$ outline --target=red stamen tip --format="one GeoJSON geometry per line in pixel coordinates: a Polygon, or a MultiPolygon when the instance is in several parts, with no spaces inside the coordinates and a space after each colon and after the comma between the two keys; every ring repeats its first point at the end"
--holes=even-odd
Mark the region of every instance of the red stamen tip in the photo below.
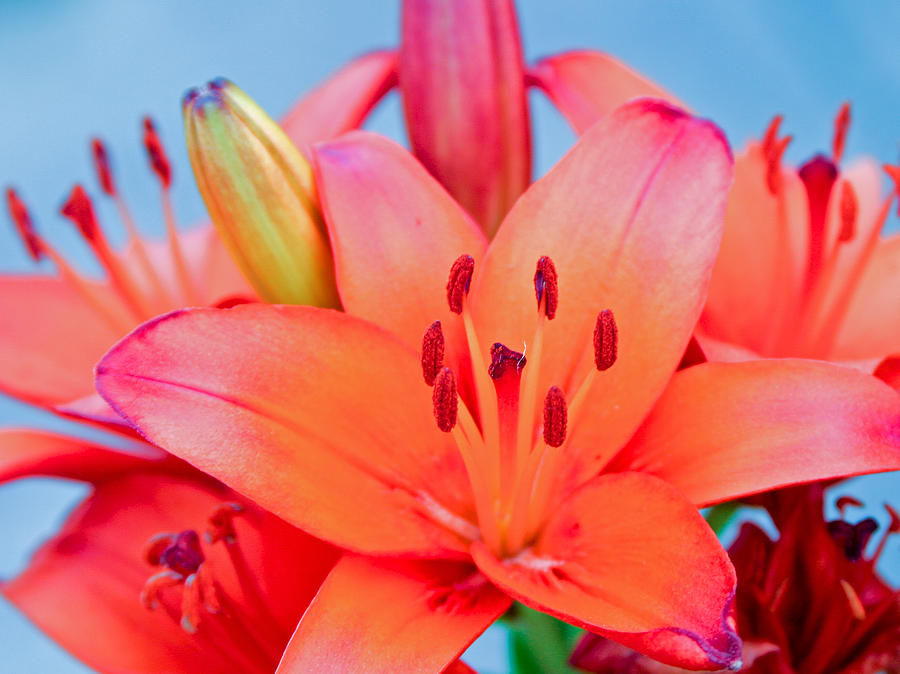
{"type": "Polygon", "coordinates": [[[890,517],[891,521],[888,531],[890,533],[896,533],[900,532],[900,513],[889,504],[883,504],[890,517]]]}
{"type": "Polygon", "coordinates": [[[433,404],[435,419],[440,430],[444,432],[450,432],[457,423],[458,402],[456,377],[450,367],[445,367],[440,370],[435,379],[433,391],[433,404]]]}
{"type": "Polygon", "coordinates": [[[440,321],[435,321],[426,331],[423,337],[421,361],[424,380],[427,385],[433,386],[437,375],[443,365],[445,342],[440,321]]]}
{"type": "Polygon", "coordinates": [[[593,340],[595,359],[595,364],[598,370],[603,371],[608,369],[615,363],[617,356],[618,329],[611,309],[604,309],[598,316],[594,331],[593,340]]]}
{"type": "Polygon", "coordinates": [[[833,161],[838,164],[843,154],[847,134],[851,118],[849,101],[842,104],[842,105],[835,119],[834,127],[833,146],[833,161]]]}
{"type": "Polygon", "coordinates": [[[90,199],[81,185],[76,185],[61,209],[60,213],[77,225],[83,237],[90,242],[95,241],[99,228],[94,210],[90,199]]]}
{"type": "Polygon", "coordinates": [[[210,545],[222,539],[227,543],[234,543],[237,538],[233,520],[244,512],[244,508],[240,504],[233,502],[226,502],[219,505],[211,514],[208,519],[208,528],[206,532],[206,540],[210,545]]]}
{"type": "Polygon", "coordinates": [[[464,254],[457,258],[451,268],[446,290],[449,307],[452,312],[458,314],[462,314],[462,306],[464,297],[468,294],[471,281],[474,270],[474,257],[464,254]]]}
{"type": "Polygon", "coordinates": [[[512,349],[498,342],[492,345],[490,350],[491,362],[488,368],[488,372],[491,378],[495,380],[501,379],[509,371],[511,367],[515,367],[515,374],[519,375],[527,362],[525,355],[512,349]]]}
{"type": "Polygon", "coordinates": [[[766,180],[768,189],[772,194],[776,194],[780,191],[782,183],[781,168],[781,161],[785,151],[792,140],[792,136],[787,136],[779,140],[773,141],[766,152],[767,165],[766,180]]]}
{"type": "Polygon", "coordinates": [[[91,142],[92,155],[95,167],[102,190],[109,196],[115,196],[116,190],[112,175],[108,153],[104,144],[99,138],[94,138],[91,142]]]}
{"type": "Polygon", "coordinates": [[[552,447],[560,447],[565,440],[567,427],[567,409],[565,397],[561,389],[553,385],[548,391],[544,401],[543,418],[543,434],[545,442],[552,447]]]}
{"type": "Polygon", "coordinates": [[[165,189],[169,188],[171,184],[171,166],[153,122],[151,118],[145,117],[143,121],[143,141],[151,167],[165,189]]]}
{"type": "Polygon", "coordinates": [[[762,141],[763,149],[766,155],[768,155],[778,135],[779,128],[783,120],[783,115],[778,114],[770,122],[764,134],[762,141]]]}
{"type": "Polygon", "coordinates": [[[35,232],[32,220],[27,208],[13,188],[7,188],[6,194],[8,210],[13,221],[30,257],[37,263],[43,256],[43,250],[40,239],[35,232]]]}
{"type": "Polygon", "coordinates": [[[541,302],[545,297],[544,312],[548,319],[554,319],[557,310],[559,290],[558,289],[558,278],[555,266],[550,258],[546,256],[543,256],[538,260],[534,280],[535,293],[539,312],[541,308],[541,302]]]}
{"type": "Polygon", "coordinates": [[[844,181],[842,186],[840,206],[841,222],[841,228],[838,236],[838,240],[844,242],[851,240],[855,233],[858,210],[858,201],[856,193],[852,185],[849,181],[844,181]]]}

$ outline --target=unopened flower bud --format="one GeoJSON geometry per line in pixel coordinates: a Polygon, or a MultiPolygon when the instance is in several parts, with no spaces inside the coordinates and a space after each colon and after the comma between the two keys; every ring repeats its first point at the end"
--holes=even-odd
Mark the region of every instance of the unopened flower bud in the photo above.
{"type": "Polygon", "coordinates": [[[229,81],[219,78],[200,89],[192,89],[184,96],[183,109],[188,151],[197,183],[213,222],[242,271],[261,297],[268,302],[328,306],[338,306],[331,250],[315,192],[311,166],[280,128],[251,98],[229,81]]]}

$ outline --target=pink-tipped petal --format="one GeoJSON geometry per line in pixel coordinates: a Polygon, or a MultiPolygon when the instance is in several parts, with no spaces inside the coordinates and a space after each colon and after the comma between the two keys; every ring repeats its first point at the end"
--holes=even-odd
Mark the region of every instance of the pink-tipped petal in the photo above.
{"type": "Polygon", "coordinates": [[[498,560],[481,541],[473,544],[473,558],[480,569],[498,586],[523,603],[609,637],[667,663],[695,669],[718,669],[734,665],[740,658],[740,641],[729,618],[736,582],[733,566],[710,528],[697,511],[677,490],[654,477],[633,473],[601,475],[578,489],[551,515],[531,547],[511,558],[498,560]]]}
{"type": "Polygon", "coordinates": [[[41,476],[62,478],[92,483],[100,482],[111,477],[140,469],[148,470],[162,463],[166,453],[148,446],[141,447],[141,453],[127,453],[72,437],[37,431],[21,430],[2,430],[0,434],[0,483],[22,478],[41,476]]]}
{"type": "Polygon", "coordinates": [[[513,0],[466,0],[451,2],[428,0],[405,0],[403,7],[402,44],[400,52],[399,80],[413,151],[426,167],[492,236],[505,214],[530,181],[530,135],[521,46],[513,0]]]}
{"type": "Polygon", "coordinates": [[[391,51],[378,51],[363,56],[350,63],[302,98],[293,106],[281,121],[281,126],[293,142],[307,155],[310,144],[335,137],[345,132],[359,127],[371,110],[396,83],[397,55],[391,51]]]}
{"type": "Polygon", "coordinates": [[[423,384],[419,358],[395,338],[371,324],[342,313],[308,307],[247,304],[228,309],[196,309],[173,313],[143,325],[109,352],[97,368],[97,387],[103,397],[150,441],[199,467],[288,521],[332,543],[367,553],[434,557],[459,556],[465,545],[459,534],[472,536],[471,491],[455,443],[434,424],[431,391],[423,384]]]}
{"type": "Polygon", "coordinates": [[[900,395],[872,376],[848,368],[815,361],[785,359],[730,363],[707,363],[677,373],[641,429],[612,464],[609,470],[639,470],[656,475],[675,485],[700,507],[762,491],[817,480],[900,469],[900,395]]]}
{"type": "Polygon", "coordinates": [[[441,671],[458,657],[468,645],[509,607],[511,600],[488,582],[470,564],[446,562],[411,562],[383,561],[347,556],[336,565],[298,626],[278,667],[278,674],[366,672],[372,674],[416,673],[429,674],[441,671]]]}
{"type": "Polygon", "coordinates": [[[529,344],[536,326],[533,278],[536,260],[545,255],[553,259],[558,275],[559,298],[557,315],[545,328],[539,391],[557,385],[573,393],[595,363],[592,336],[599,312],[611,308],[618,328],[618,358],[613,366],[598,375],[579,417],[570,421],[569,450],[574,485],[596,474],[599,466],[631,436],[681,360],[699,314],[721,234],[722,214],[731,177],[731,157],[725,140],[718,128],[659,101],[639,100],[622,107],[593,126],[558,164],[522,196],[504,223],[474,277],[471,298],[477,330],[489,340],[514,345],[529,344]]]}
{"type": "Polygon", "coordinates": [[[660,98],[680,107],[684,107],[675,97],[610,55],[594,51],[580,50],[555,55],[538,62],[528,73],[532,83],[541,89],[568,120],[577,133],[581,134],[600,118],[631,99],[639,97],[649,97],[660,98]]]}
{"type": "Polygon", "coordinates": [[[338,288],[345,311],[380,325],[399,336],[413,348],[420,349],[424,330],[435,320],[443,321],[445,335],[452,345],[459,340],[459,321],[451,320],[445,292],[448,274],[454,261],[464,253],[480,260],[487,242],[476,224],[408,152],[393,142],[371,133],[358,132],[315,148],[317,183],[334,253],[338,288]]]}

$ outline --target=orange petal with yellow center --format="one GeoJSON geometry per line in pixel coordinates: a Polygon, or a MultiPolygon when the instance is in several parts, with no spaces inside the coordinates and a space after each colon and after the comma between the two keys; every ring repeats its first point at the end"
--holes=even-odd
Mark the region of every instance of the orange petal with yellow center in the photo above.
{"type": "Polygon", "coordinates": [[[876,378],[849,368],[813,361],[784,359],[731,363],[706,363],[677,373],[643,426],[619,456],[609,465],[609,470],[638,470],[653,474],[677,486],[699,507],[775,488],[830,478],[900,469],[900,395],[876,378]]]}
{"type": "Polygon", "coordinates": [[[278,667],[278,674],[366,672],[372,674],[416,673],[433,674],[448,666],[492,623],[510,606],[511,599],[491,585],[471,564],[447,562],[383,561],[347,556],[336,565],[300,622],[278,667]]]}
{"type": "Polygon", "coordinates": [[[368,322],[333,311],[307,307],[248,304],[228,309],[196,309],[173,313],[145,324],[116,346],[98,366],[97,387],[106,400],[151,442],[194,464],[293,524],[340,546],[368,553],[439,557],[459,555],[466,547],[458,532],[473,535],[472,496],[458,450],[449,435],[440,433],[434,420],[430,389],[423,383],[419,357],[394,337],[368,322]]]}
{"type": "Polygon", "coordinates": [[[313,143],[332,138],[360,126],[367,115],[378,102],[396,83],[396,53],[389,51],[376,51],[358,58],[344,67],[312,91],[301,98],[288,112],[280,123],[290,139],[308,156],[309,146],[313,143]]]}
{"type": "Polygon", "coordinates": [[[717,669],[730,666],[740,659],[740,640],[728,618],[734,596],[736,580],[734,570],[722,546],[695,507],[674,488],[653,477],[632,472],[599,476],[581,487],[553,513],[531,546],[512,558],[499,561],[481,541],[473,544],[473,559],[487,577],[522,603],[603,635],[666,663],[695,669],[717,669]]]}
{"type": "Polygon", "coordinates": [[[666,100],[675,105],[682,105],[674,96],[608,54],[586,50],[580,50],[555,55],[538,62],[528,73],[532,83],[541,89],[568,120],[577,133],[581,134],[600,118],[631,99],[639,97],[652,97],[666,100]]]}
{"type": "Polygon", "coordinates": [[[658,101],[642,100],[623,106],[588,130],[561,161],[521,197],[503,224],[480,268],[476,267],[471,298],[476,325],[487,346],[491,340],[528,348],[538,318],[533,281],[537,259],[545,255],[553,259],[558,275],[559,298],[557,315],[545,327],[539,391],[560,385],[570,397],[594,364],[592,336],[598,313],[611,308],[619,331],[618,359],[613,367],[598,376],[580,416],[570,421],[570,449],[583,456],[584,480],[597,473],[595,464],[620,447],[635,430],[681,360],[704,300],[709,274],[718,249],[725,198],[731,177],[731,158],[725,139],[716,127],[658,101]]]}

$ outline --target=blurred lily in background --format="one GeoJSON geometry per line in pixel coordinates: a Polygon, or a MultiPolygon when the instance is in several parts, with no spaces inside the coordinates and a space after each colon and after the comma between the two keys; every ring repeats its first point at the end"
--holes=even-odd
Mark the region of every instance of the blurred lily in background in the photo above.
{"type": "Polygon", "coordinates": [[[900,279],[900,236],[880,237],[899,183],[900,169],[889,165],[883,168],[893,180],[891,192],[882,195],[882,174],[872,160],[862,160],[843,171],[839,168],[850,123],[850,108],[845,104],[837,115],[831,156],[817,155],[797,169],[783,165],[781,158],[791,138],[778,136],[782,117],[775,117],[761,142],[753,142],[736,160],[736,180],[730,196],[722,247],[714,272],[707,304],[698,329],[699,340],[710,359],[731,360],[765,356],[798,356],[846,362],[875,373],[896,385],[897,355],[900,351],[900,324],[894,317],[900,313],[900,295],[896,292],[900,279]]]}

